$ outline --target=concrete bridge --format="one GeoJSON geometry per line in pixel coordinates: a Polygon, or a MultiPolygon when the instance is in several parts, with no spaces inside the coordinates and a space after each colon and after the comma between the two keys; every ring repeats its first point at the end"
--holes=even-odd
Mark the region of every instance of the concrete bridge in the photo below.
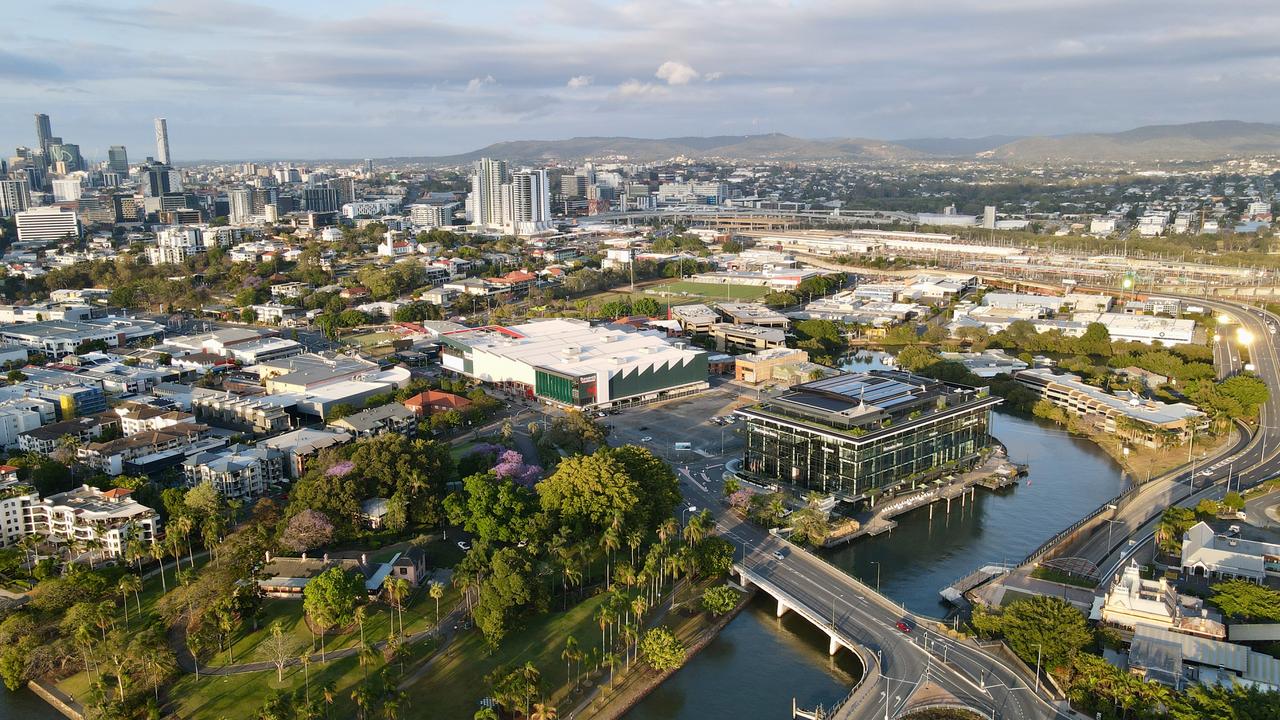
{"type": "Polygon", "coordinates": [[[827,635],[829,653],[852,652],[863,667],[863,675],[845,699],[825,717],[846,720],[899,717],[915,709],[924,694],[991,718],[1045,719],[1057,717],[1059,710],[1031,689],[1035,678],[1005,658],[991,654],[971,643],[949,636],[937,621],[916,616],[858,580],[783,539],[765,533],[726,514],[717,523],[722,536],[738,545],[742,554],[731,570],[744,587],[755,587],[775,600],[777,616],[794,613],[827,635]],[[909,630],[904,632],[896,626],[901,621],[909,630]]]}

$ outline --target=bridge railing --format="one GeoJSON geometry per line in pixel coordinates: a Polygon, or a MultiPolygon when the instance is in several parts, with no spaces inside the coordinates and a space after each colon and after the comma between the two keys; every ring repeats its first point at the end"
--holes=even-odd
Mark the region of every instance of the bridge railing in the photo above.
{"type": "Polygon", "coordinates": [[[1143,486],[1136,485],[1106,501],[1089,513],[1045,541],[1026,556],[1017,566],[1023,566],[1036,561],[1050,551],[1062,541],[1083,526],[1111,508],[1118,505],[1129,497],[1141,491],[1143,486]]]}

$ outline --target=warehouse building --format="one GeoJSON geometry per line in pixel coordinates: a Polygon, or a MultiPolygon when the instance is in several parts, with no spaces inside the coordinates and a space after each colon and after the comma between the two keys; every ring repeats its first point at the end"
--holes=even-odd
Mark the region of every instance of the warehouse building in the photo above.
{"type": "Polygon", "coordinates": [[[707,389],[707,353],[678,343],[668,343],[661,334],[591,326],[582,320],[550,319],[509,327],[492,326],[442,334],[442,364],[449,370],[559,405],[579,407],[609,407],[647,403],[707,389]]]}

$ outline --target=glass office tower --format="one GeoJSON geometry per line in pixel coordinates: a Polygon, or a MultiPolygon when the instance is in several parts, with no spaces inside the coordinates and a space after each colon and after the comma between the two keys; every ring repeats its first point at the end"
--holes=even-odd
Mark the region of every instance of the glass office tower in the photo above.
{"type": "Polygon", "coordinates": [[[748,475],[768,483],[784,483],[803,490],[832,494],[850,501],[866,498],[870,492],[919,481],[971,463],[989,443],[990,409],[1002,401],[981,388],[955,385],[896,371],[843,374],[795,386],[779,397],[736,412],[747,420],[743,469],[748,475]]]}

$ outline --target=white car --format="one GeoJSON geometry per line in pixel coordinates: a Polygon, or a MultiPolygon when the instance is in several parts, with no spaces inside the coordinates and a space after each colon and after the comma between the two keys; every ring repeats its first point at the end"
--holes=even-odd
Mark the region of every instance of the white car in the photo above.
{"type": "Polygon", "coordinates": [[[641,442],[650,442],[654,439],[650,436],[645,436],[640,439],[641,442]]]}

